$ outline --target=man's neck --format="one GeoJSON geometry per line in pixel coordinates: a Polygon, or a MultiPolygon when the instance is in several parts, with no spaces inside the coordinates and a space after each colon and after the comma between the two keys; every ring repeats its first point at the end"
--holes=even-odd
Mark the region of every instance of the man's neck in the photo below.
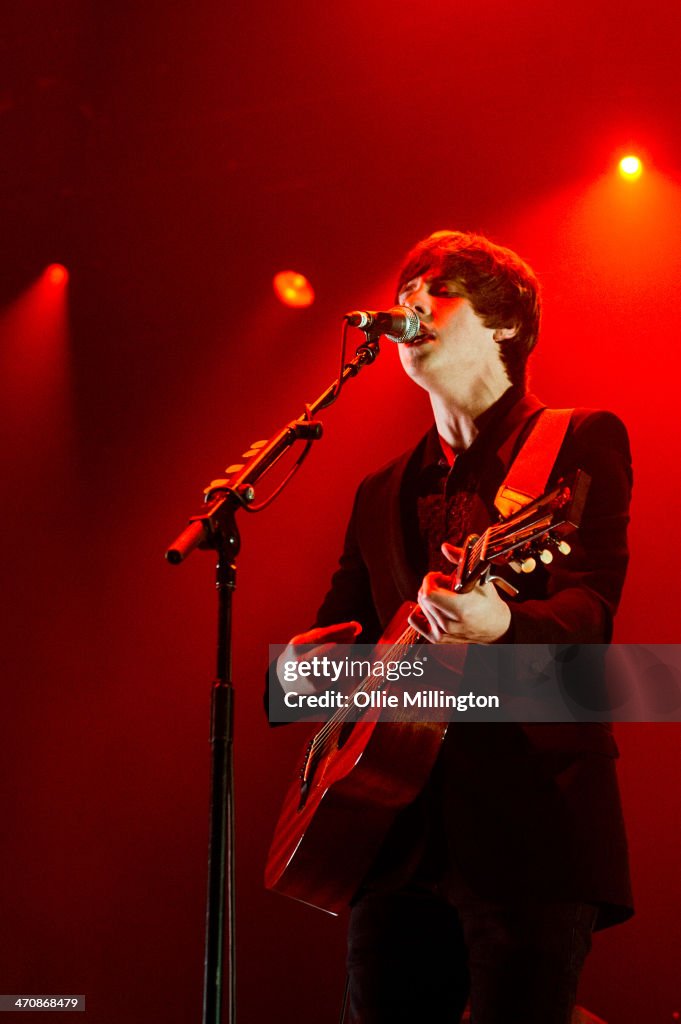
{"type": "Polygon", "coordinates": [[[451,389],[447,392],[429,392],[435,421],[439,435],[456,451],[461,451],[470,447],[478,433],[475,421],[503,395],[511,385],[504,374],[504,378],[477,380],[475,385],[464,390],[451,389]]]}

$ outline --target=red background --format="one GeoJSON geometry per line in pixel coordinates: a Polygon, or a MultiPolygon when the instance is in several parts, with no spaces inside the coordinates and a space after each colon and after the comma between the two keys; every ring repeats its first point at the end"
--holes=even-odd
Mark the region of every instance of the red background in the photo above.
{"type": "MultiPolygon", "coordinates": [[[[114,5],[38,0],[10,13],[0,55],[1,238],[0,245],[4,627],[1,760],[0,991],[86,993],[89,1021],[179,1024],[200,1019],[208,772],[208,694],[213,665],[214,605],[212,556],[198,553],[180,569],[166,565],[162,552],[200,502],[201,489],[254,440],[269,435],[323,389],[335,375],[340,316],[346,309],[390,305],[394,272],[410,244],[438,227],[480,230],[525,255],[544,281],[545,317],[532,385],[548,404],[608,407],[630,426],[636,473],[631,567],[616,637],[629,642],[677,642],[678,289],[681,215],[677,5],[562,4],[482,5],[357,3],[284,6],[121,2],[114,5]],[[309,310],[286,310],[271,293],[272,274],[291,267],[310,276],[318,299],[309,310]],[[615,161],[631,148],[644,156],[647,170],[636,184],[618,178],[615,161]],[[68,292],[38,279],[53,260],[69,266],[68,292]]],[[[402,377],[394,350],[383,354],[324,416],[325,436],[283,498],[259,518],[243,517],[236,614],[236,728],[239,1021],[335,1021],[343,984],[343,923],[263,891],[261,878],[269,837],[300,735],[296,727],[270,733],[260,705],[266,646],[308,625],[335,563],[354,488],[361,476],[410,444],[429,423],[427,398],[402,377]]],[[[585,974],[580,1001],[612,1024],[666,1023],[681,1005],[677,971],[681,936],[678,726],[620,726],[621,775],[638,903],[636,920],[599,937],[585,974]]]]}

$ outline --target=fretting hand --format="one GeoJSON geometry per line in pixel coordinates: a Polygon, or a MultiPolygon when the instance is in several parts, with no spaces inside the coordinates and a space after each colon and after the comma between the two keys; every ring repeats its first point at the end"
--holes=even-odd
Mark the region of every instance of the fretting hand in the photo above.
{"type": "MultiPolygon", "coordinates": [[[[440,573],[429,573],[424,577],[418,597],[419,606],[409,618],[410,625],[429,641],[436,644],[491,643],[502,637],[510,627],[511,615],[509,607],[500,597],[493,583],[480,584],[467,593],[458,594],[451,591],[453,576],[440,573]]],[[[462,549],[444,542],[440,550],[455,567],[462,556],[462,549]]]]}

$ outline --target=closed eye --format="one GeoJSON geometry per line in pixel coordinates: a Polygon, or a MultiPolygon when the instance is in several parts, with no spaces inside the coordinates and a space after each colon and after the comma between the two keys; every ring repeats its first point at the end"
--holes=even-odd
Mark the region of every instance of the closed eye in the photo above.
{"type": "Polygon", "coordinates": [[[462,294],[456,289],[456,285],[452,282],[445,279],[432,279],[427,285],[429,294],[440,297],[463,298],[462,294]]]}
{"type": "MultiPolygon", "coordinates": [[[[437,297],[460,298],[465,297],[456,289],[456,285],[450,280],[442,278],[433,278],[422,281],[429,294],[437,297]]],[[[407,282],[400,290],[397,297],[398,303],[403,304],[408,297],[421,286],[421,279],[417,277],[407,282]]]]}

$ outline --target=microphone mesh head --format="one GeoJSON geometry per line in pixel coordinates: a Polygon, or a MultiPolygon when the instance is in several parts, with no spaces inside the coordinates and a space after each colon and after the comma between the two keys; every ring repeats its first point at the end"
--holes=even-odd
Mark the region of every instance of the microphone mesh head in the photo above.
{"type": "Polygon", "coordinates": [[[394,306],[388,312],[395,317],[403,321],[403,325],[400,330],[394,333],[385,335],[388,339],[394,342],[399,343],[407,342],[413,340],[419,332],[420,328],[420,321],[418,316],[411,308],[403,306],[394,306]]]}

